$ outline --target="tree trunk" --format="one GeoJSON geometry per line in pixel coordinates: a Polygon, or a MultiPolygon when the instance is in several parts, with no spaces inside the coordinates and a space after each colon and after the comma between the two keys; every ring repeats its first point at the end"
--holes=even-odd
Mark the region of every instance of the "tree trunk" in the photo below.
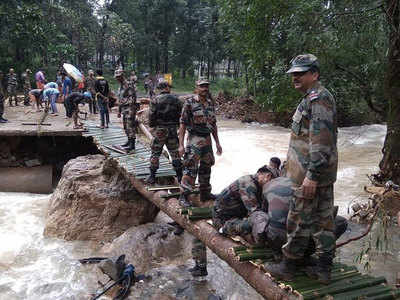
{"type": "Polygon", "coordinates": [[[383,157],[379,165],[380,169],[380,178],[382,181],[391,180],[397,184],[400,184],[400,79],[400,37],[399,33],[400,29],[400,8],[397,0],[386,0],[386,14],[390,29],[388,59],[385,83],[385,97],[389,102],[389,106],[387,120],[387,133],[382,151],[383,153],[383,157]]]}
{"type": "Polygon", "coordinates": [[[168,73],[169,67],[168,62],[169,58],[168,49],[169,40],[168,42],[168,38],[167,34],[164,38],[163,43],[163,65],[164,63],[163,73],[168,73]]]}
{"type": "Polygon", "coordinates": [[[230,71],[231,67],[231,63],[232,61],[230,57],[228,59],[227,74],[228,77],[231,77],[231,69],[230,71]]]}

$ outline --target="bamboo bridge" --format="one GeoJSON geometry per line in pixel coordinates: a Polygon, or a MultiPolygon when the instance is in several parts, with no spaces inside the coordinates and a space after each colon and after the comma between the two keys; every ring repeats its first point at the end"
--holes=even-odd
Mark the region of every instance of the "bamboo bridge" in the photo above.
{"type": "MultiPolygon", "coordinates": [[[[104,130],[96,127],[94,122],[86,122],[86,131],[81,134],[86,137],[91,137],[100,151],[110,159],[114,160],[120,169],[130,180],[133,185],[142,196],[152,202],[189,232],[204,242],[206,246],[224,260],[260,294],[267,299],[400,299],[400,289],[394,289],[387,285],[385,277],[378,277],[362,274],[353,266],[349,266],[339,263],[335,263],[332,273],[332,280],[330,285],[322,285],[316,281],[309,278],[303,273],[298,273],[294,281],[286,282],[275,280],[264,266],[265,262],[273,261],[273,256],[271,250],[267,248],[247,247],[240,243],[220,235],[210,223],[211,214],[210,210],[211,202],[200,202],[197,195],[192,195],[192,202],[199,207],[184,209],[179,206],[178,193],[168,194],[167,188],[160,187],[156,188],[147,186],[143,180],[149,175],[149,161],[151,150],[147,143],[136,139],[136,150],[132,153],[128,154],[113,146],[126,140],[125,132],[117,125],[104,130]]],[[[164,155],[160,157],[160,168],[157,174],[157,178],[164,177],[174,182],[175,173],[169,161],[164,155]]],[[[144,125],[139,125],[146,138],[152,137],[144,125]]]]}

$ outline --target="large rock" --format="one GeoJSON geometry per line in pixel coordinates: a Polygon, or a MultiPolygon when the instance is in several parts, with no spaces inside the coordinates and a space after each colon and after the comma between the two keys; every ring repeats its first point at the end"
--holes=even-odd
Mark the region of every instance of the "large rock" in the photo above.
{"type": "Polygon", "coordinates": [[[44,234],[68,240],[81,240],[110,241],[121,234],[130,227],[153,221],[158,212],[158,208],[149,201],[145,200],[133,187],[124,175],[120,173],[113,162],[102,155],[86,155],[69,161],[64,167],[61,179],[50,201],[44,234]]]}
{"type": "Polygon", "coordinates": [[[111,243],[104,246],[102,252],[108,257],[116,257],[123,254],[126,255],[125,261],[133,264],[139,273],[143,273],[157,266],[175,264],[181,264],[191,257],[190,250],[193,237],[185,232],[185,233],[179,236],[174,235],[175,227],[164,223],[148,223],[136,227],[132,227],[116,239],[111,243]]]}

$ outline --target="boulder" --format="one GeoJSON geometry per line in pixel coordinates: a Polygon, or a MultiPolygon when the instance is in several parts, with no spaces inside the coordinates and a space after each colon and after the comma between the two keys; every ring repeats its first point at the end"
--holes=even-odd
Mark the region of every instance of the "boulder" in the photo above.
{"type": "Polygon", "coordinates": [[[191,257],[190,249],[193,237],[187,233],[177,236],[173,234],[175,227],[164,223],[149,223],[131,228],[118,237],[111,243],[104,246],[101,252],[105,254],[104,256],[111,257],[116,257],[123,254],[126,256],[125,260],[135,266],[137,272],[142,273],[149,271],[151,268],[158,267],[162,265],[181,264],[191,257]]]}
{"type": "Polygon", "coordinates": [[[60,181],[50,200],[44,233],[47,236],[57,237],[67,240],[90,240],[108,242],[120,235],[130,227],[153,221],[159,211],[157,207],[149,201],[145,200],[134,188],[129,181],[118,169],[114,162],[101,155],[85,155],[69,161],[64,167],[60,181]]]}

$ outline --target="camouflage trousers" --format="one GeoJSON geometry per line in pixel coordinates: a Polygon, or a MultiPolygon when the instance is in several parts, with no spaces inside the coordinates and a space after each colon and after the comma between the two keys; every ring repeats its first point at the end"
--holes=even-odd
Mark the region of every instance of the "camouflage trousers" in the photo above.
{"type": "Polygon", "coordinates": [[[15,85],[8,85],[7,87],[7,91],[9,99],[9,104],[12,104],[13,97],[14,98],[16,105],[18,101],[17,96],[17,89],[15,85]]]}
{"type": "Polygon", "coordinates": [[[183,166],[183,176],[181,182],[181,192],[188,192],[192,191],[194,186],[197,175],[200,187],[200,192],[203,193],[211,192],[210,178],[211,172],[211,168],[215,162],[210,135],[203,137],[189,134],[185,151],[183,166]]]}
{"type": "Polygon", "coordinates": [[[136,137],[136,125],[137,127],[136,120],[136,110],[132,112],[131,111],[125,112],[123,114],[123,127],[128,139],[135,139],[136,137]]]}
{"type": "Polygon", "coordinates": [[[207,254],[206,247],[202,241],[196,238],[193,238],[192,245],[192,257],[195,262],[197,266],[202,267],[206,267],[207,265],[207,254]]]}
{"type": "Polygon", "coordinates": [[[30,101],[29,93],[31,89],[31,87],[26,85],[24,85],[24,104],[27,105],[31,102],[30,101]]]}
{"type": "Polygon", "coordinates": [[[157,126],[154,131],[153,134],[154,137],[151,143],[151,149],[152,151],[150,161],[150,169],[156,171],[159,167],[159,159],[161,155],[164,144],[166,146],[171,156],[174,169],[182,169],[182,164],[180,159],[178,150],[179,146],[179,140],[177,134],[177,126],[167,126],[163,127],[161,126],[157,126]]]}
{"type": "Polygon", "coordinates": [[[290,204],[290,208],[287,220],[287,243],[283,246],[282,251],[286,257],[293,259],[300,259],[304,257],[305,252],[312,238],[315,244],[317,257],[331,259],[334,257],[335,249],[335,226],[333,214],[333,185],[323,187],[317,187],[314,199],[306,199],[294,196],[290,204]]]}
{"type": "Polygon", "coordinates": [[[213,225],[218,229],[223,228],[223,232],[231,236],[244,236],[251,233],[251,226],[247,218],[247,210],[241,201],[230,201],[229,204],[222,202],[224,198],[219,194],[216,199],[215,203],[212,209],[212,213],[213,225]]]}

